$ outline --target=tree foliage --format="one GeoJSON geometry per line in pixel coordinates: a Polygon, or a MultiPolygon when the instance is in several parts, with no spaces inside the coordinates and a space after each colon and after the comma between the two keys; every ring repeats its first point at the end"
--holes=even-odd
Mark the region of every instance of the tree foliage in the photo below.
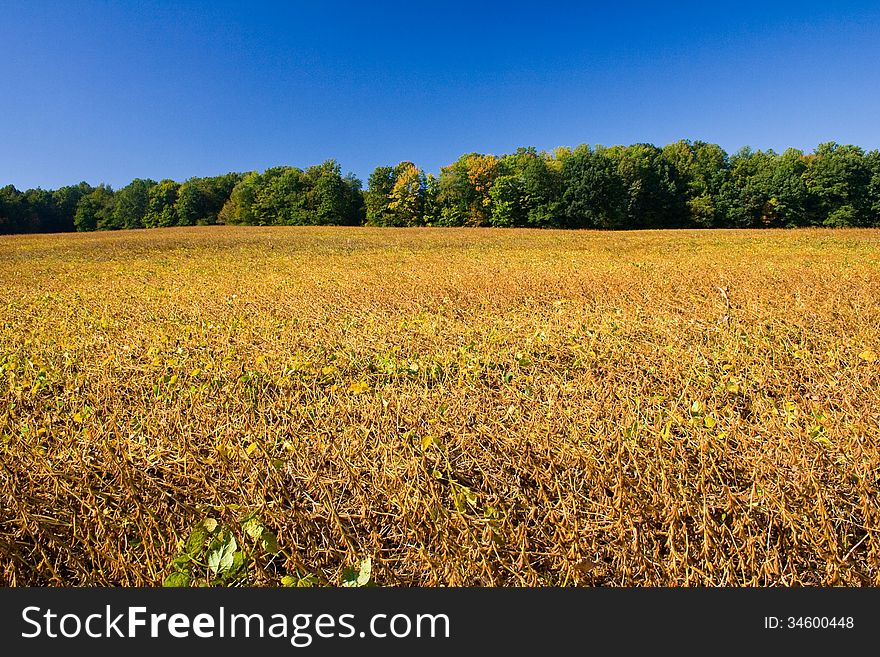
{"type": "Polygon", "coordinates": [[[416,226],[425,224],[425,210],[427,190],[427,179],[424,173],[411,162],[405,161],[393,167],[377,167],[369,178],[370,189],[365,193],[366,205],[366,224],[374,226],[416,226]]]}
{"type": "Polygon", "coordinates": [[[322,164],[303,170],[293,167],[273,167],[262,173],[251,172],[245,175],[233,188],[219,215],[219,221],[231,224],[262,225],[354,225],[362,223],[363,203],[359,180],[351,176],[342,177],[339,165],[332,159],[322,164]]]}
{"type": "Polygon", "coordinates": [[[354,174],[343,175],[335,159],[304,169],[280,165],[261,172],[233,173],[184,181],[137,179],[117,191],[104,184],[93,187],[84,182],[54,190],[30,189],[23,192],[10,185],[0,188],[0,233],[101,230],[201,225],[219,223],[258,225],[482,226],[509,227],[618,229],[692,227],[727,227],[742,228],[815,226],[839,227],[880,225],[880,152],[832,142],[822,143],[812,152],[741,149],[730,155],[715,143],[681,140],[660,148],[650,144],[608,147],[584,145],[541,153],[531,146],[500,156],[469,152],[434,175],[407,161],[374,169],[364,191],[354,174]]]}

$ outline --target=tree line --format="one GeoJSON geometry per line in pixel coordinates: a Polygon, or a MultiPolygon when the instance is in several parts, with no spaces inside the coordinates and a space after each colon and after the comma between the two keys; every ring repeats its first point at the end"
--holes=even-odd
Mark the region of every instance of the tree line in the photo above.
{"type": "Polygon", "coordinates": [[[344,175],[334,159],[305,169],[286,166],[271,168],[263,172],[233,173],[184,181],[137,179],[117,190],[103,184],[93,187],[85,182],[55,190],[0,188],[0,233],[82,231],[218,224],[263,225],[489,226],[507,227],[623,229],[714,227],[880,226],[880,152],[828,141],[809,153],[791,148],[784,151],[741,149],[730,155],[716,144],[683,140],[661,147],[648,144],[606,147],[584,145],[547,152],[525,147],[504,156],[468,153],[434,175],[409,162],[377,167],[369,177],[367,190],[353,174],[344,175]]]}

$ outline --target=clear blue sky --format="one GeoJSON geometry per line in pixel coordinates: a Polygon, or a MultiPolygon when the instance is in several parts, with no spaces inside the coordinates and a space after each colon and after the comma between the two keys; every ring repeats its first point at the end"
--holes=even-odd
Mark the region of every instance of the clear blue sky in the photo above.
{"type": "Polygon", "coordinates": [[[448,2],[276,2],[249,6],[243,2],[48,2],[24,0],[0,4],[0,185],[52,188],[84,180],[122,186],[135,177],[177,179],[288,164],[303,167],[333,157],[364,180],[375,166],[407,159],[435,172],[467,151],[503,153],[525,144],[548,150],[560,145],[652,142],[661,145],[680,138],[712,140],[730,151],[747,144],[757,148],[813,147],[829,139],[873,149],[880,146],[880,6],[870,2],[699,2],[448,2]]]}

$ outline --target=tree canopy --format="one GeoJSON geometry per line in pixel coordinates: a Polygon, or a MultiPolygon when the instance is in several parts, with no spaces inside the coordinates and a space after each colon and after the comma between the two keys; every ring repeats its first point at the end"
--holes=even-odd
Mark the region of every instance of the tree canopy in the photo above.
{"type": "Polygon", "coordinates": [[[52,190],[30,189],[23,192],[10,185],[0,188],[0,233],[109,230],[217,224],[282,225],[469,226],[600,229],[823,226],[832,227],[880,226],[880,152],[832,142],[822,143],[810,154],[792,148],[784,151],[741,149],[730,155],[715,143],[681,140],[661,148],[646,143],[611,147],[584,145],[544,152],[529,146],[501,156],[472,152],[442,168],[437,177],[409,161],[377,167],[369,176],[367,190],[353,174],[343,175],[335,159],[304,169],[282,165],[261,172],[233,173],[184,181],[137,179],[116,191],[104,183],[93,187],[85,182],[52,190]]]}

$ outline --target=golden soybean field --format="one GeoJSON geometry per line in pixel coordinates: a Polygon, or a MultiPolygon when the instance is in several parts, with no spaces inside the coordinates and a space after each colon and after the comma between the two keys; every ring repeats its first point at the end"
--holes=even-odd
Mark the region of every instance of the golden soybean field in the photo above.
{"type": "Polygon", "coordinates": [[[383,586],[880,585],[880,230],[589,232],[470,229],[272,228],[220,226],[107,233],[0,237],[0,583],[7,585],[378,585],[383,586]]]}

